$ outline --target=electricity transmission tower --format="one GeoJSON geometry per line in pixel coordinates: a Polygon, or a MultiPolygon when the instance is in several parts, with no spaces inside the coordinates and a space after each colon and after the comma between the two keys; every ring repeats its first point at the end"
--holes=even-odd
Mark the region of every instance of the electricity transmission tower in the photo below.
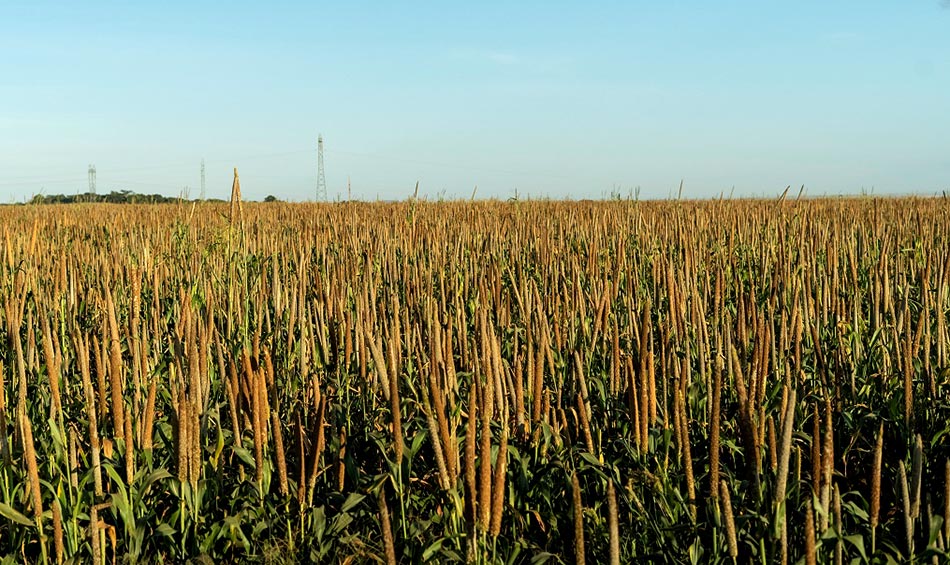
{"type": "Polygon", "coordinates": [[[324,157],[323,140],[322,135],[318,135],[318,166],[316,192],[316,197],[317,201],[326,201],[327,197],[325,176],[324,167],[324,157]]]}
{"type": "Polygon", "coordinates": [[[206,182],[205,161],[203,158],[201,162],[200,187],[200,200],[204,201],[206,197],[206,182]]]}
{"type": "Polygon", "coordinates": [[[90,164],[88,168],[88,190],[91,194],[96,195],[96,169],[94,164],[90,164]]]}

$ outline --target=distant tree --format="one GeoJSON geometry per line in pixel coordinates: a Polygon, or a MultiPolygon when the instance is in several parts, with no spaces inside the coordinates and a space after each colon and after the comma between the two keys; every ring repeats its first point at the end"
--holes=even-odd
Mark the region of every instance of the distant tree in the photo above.
{"type": "Polygon", "coordinates": [[[85,203],[111,203],[118,204],[141,203],[175,203],[181,200],[176,197],[169,197],[158,194],[147,195],[139,194],[127,190],[113,191],[107,194],[101,194],[85,193],[73,195],[48,195],[38,194],[29,200],[27,204],[62,204],[85,203]]]}
{"type": "Polygon", "coordinates": [[[272,195],[269,195],[265,197],[264,202],[279,202],[278,198],[272,195]]]}

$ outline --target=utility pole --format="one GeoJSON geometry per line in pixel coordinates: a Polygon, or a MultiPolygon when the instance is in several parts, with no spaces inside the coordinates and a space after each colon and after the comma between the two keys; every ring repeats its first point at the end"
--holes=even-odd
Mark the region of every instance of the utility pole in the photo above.
{"type": "Polygon", "coordinates": [[[324,168],[324,151],[322,135],[318,135],[318,169],[317,174],[316,197],[316,201],[326,201],[327,197],[326,184],[324,168]]]}
{"type": "Polygon", "coordinates": [[[203,201],[206,199],[206,176],[205,161],[203,158],[201,162],[200,177],[200,200],[203,201]]]}
{"type": "Polygon", "coordinates": [[[92,195],[96,195],[96,168],[94,164],[90,164],[88,168],[88,190],[92,195]]]}

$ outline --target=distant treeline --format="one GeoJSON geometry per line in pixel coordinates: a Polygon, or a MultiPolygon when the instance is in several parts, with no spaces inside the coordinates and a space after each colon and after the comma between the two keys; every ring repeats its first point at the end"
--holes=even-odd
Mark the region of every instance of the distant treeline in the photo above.
{"type": "MultiPolygon", "coordinates": [[[[60,204],[91,203],[146,204],[174,203],[183,201],[190,202],[191,200],[157,194],[140,194],[126,190],[114,191],[107,194],[96,194],[88,192],[80,194],[68,195],[59,194],[54,195],[37,194],[27,203],[32,204],[60,204]]],[[[208,201],[222,202],[218,199],[208,199],[208,201]]]]}

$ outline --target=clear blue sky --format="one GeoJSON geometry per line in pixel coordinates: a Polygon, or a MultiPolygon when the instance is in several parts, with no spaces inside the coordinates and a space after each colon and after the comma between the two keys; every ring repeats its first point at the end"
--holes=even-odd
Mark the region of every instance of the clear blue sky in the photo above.
{"type": "Polygon", "coordinates": [[[423,196],[468,197],[476,184],[480,196],[600,197],[641,186],[641,197],[667,197],[685,178],[685,196],[775,194],[788,185],[805,185],[811,195],[861,192],[931,194],[950,188],[950,5],[940,0],[837,2],[598,2],[594,7],[577,2],[377,2],[236,2],[231,5],[183,2],[55,2],[0,1],[0,202],[19,201],[36,193],[71,193],[85,189],[89,162],[97,166],[99,192],[121,189],[177,195],[186,184],[197,196],[201,158],[207,161],[207,196],[227,197],[233,165],[239,167],[245,197],[257,199],[269,194],[292,200],[312,199],[316,175],[316,136],[323,133],[329,197],[345,196],[348,175],[356,198],[405,198],[418,179],[423,196]]]}

